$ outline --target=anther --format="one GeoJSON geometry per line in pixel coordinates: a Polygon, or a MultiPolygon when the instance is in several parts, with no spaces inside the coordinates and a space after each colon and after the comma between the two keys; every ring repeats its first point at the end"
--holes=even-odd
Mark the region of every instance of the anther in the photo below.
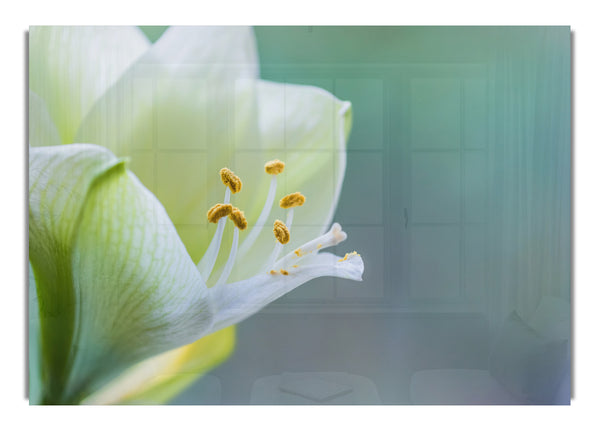
{"type": "Polygon", "coordinates": [[[209,222],[213,223],[217,223],[220,218],[227,216],[231,214],[233,208],[231,204],[215,204],[207,213],[207,217],[209,222]]]}
{"type": "Polygon", "coordinates": [[[241,179],[237,176],[229,169],[225,167],[220,170],[220,174],[222,182],[227,186],[228,186],[232,193],[236,193],[240,191],[242,187],[242,183],[241,179]]]}
{"type": "Polygon", "coordinates": [[[281,221],[277,219],[274,223],[273,231],[276,238],[281,244],[285,244],[289,242],[290,238],[290,233],[288,229],[285,224],[281,221]]]}
{"type": "Polygon", "coordinates": [[[305,198],[300,192],[296,192],[285,196],[281,199],[279,204],[281,208],[290,208],[303,205],[305,202],[305,198]]]}
{"type": "Polygon", "coordinates": [[[285,167],[285,163],[277,159],[276,159],[266,163],[264,167],[266,173],[272,175],[276,175],[282,172],[284,172],[283,171],[285,167]]]}
{"type": "Polygon", "coordinates": [[[280,269],[281,274],[284,275],[289,275],[289,272],[283,269],[280,269]]]}
{"type": "Polygon", "coordinates": [[[234,206],[229,216],[229,217],[234,223],[238,229],[243,230],[247,228],[248,224],[244,214],[243,211],[242,211],[235,207],[234,206]]]}

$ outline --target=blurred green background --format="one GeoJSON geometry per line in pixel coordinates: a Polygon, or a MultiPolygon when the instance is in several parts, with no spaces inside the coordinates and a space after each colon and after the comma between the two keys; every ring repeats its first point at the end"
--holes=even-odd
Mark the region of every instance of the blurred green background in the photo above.
{"type": "MultiPolygon", "coordinates": [[[[570,302],[571,270],[571,39],[569,27],[302,27],[255,27],[262,79],[320,87],[353,104],[353,129],[348,144],[346,177],[335,218],[350,235],[338,252],[358,249],[365,261],[364,282],[359,284],[342,280],[318,279],[286,296],[238,326],[238,344],[232,358],[180,396],[173,403],[196,404],[298,403],[298,397],[274,401],[275,377],[290,373],[328,372],[363,378],[341,403],[410,404],[410,380],[417,370],[436,368],[486,369],[493,341],[506,315],[515,309],[526,320],[546,295],[570,302]]],[[[158,38],[165,28],[144,28],[151,40],[158,38]]]]}

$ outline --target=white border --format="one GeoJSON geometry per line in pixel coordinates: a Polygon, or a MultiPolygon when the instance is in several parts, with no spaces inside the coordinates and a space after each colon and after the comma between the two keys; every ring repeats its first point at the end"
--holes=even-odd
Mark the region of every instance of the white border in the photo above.
{"type": "Polygon", "coordinates": [[[280,1],[222,2],[221,6],[195,1],[138,1],[108,0],[93,2],[51,0],[11,2],[10,8],[4,8],[1,27],[2,63],[0,85],[2,155],[0,168],[2,189],[1,259],[4,278],[0,315],[2,319],[2,372],[0,406],[5,413],[1,421],[20,429],[127,429],[194,429],[246,427],[285,430],[398,428],[403,429],[524,429],[529,426],[539,429],[587,429],[586,424],[596,422],[599,356],[595,347],[598,343],[598,255],[600,215],[598,208],[599,162],[599,108],[598,21],[592,2],[560,1],[423,1],[406,3],[372,0],[350,7],[350,1],[325,2],[321,0],[308,0],[288,4],[280,1]],[[53,408],[29,407],[24,397],[24,324],[25,188],[25,40],[24,32],[34,24],[218,24],[369,24],[420,25],[571,25],[575,35],[574,100],[575,173],[575,324],[576,334],[575,371],[576,397],[571,407],[407,407],[403,406],[315,408],[279,407],[119,407],[53,408]]]}

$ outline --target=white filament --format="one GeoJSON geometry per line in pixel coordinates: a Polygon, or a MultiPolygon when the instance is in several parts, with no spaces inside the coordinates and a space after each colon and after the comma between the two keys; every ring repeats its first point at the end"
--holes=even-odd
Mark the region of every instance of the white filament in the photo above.
{"type": "Polygon", "coordinates": [[[277,175],[272,175],[270,186],[266,200],[260,215],[252,229],[240,247],[239,252],[240,256],[244,256],[250,249],[256,240],[266,221],[271,211],[277,188],[277,175]]]}
{"type": "Polygon", "coordinates": [[[221,274],[219,279],[215,285],[218,286],[226,283],[232,270],[235,263],[236,256],[238,248],[239,234],[239,229],[235,228],[234,230],[231,251],[225,266],[221,274]]]}
{"type": "MultiPolygon", "coordinates": [[[[197,268],[205,281],[208,281],[214,267],[221,244],[222,237],[227,217],[222,217],[218,222],[216,231],[206,252],[201,260],[197,265],[197,268]]],[[[231,193],[229,187],[226,186],[224,201],[224,204],[229,204],[231,193]]]]}
{"type": "MultiPolygon", "coordinates": [[[[265,267],[265,271],[271,268],[277,260],[283,248],[283,244],[277,242],[269,258],[265,267]]],[[[294,206],[288,210],[286,221],[286,226],[291,235],[291,228],[293,220],[294,210],[294,206]]]]}

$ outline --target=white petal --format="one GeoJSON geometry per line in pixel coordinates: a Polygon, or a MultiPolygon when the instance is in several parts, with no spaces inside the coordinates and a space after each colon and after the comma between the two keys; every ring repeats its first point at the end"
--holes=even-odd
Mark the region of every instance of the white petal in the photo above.
{"type": "Polygon", "coordinates": [[[156,42],[149,53],[140,63],[158,62],[174,69],[184,69],[188,66],[202,66],[204,70],[203,77],[218,81],[225,79],[225,75],[234,78],[258,78],[258,58],[255,38],[253,31],[250,27],[231,26],[222,27],[214,26],[171,26],[165,32],[156,42]]]}
{"type": "Polygon", "coordinates": [[[148,49],[150,43],[138,28],[121,26],[117,27],[105,26],[96,27],[32,26],[29,33],[29,87],[42,98],[58,130],[62,143],[73,144],[75,135],[80,123],[96,101],[110,86],[114,84],[124,71],[148,49]]]}
{"type": "Polygon", "coordinates": [[[29,145],[34,147],[39,146],[55,146],[61,144],[60,136],[52,118],[49,113],[43,100],[36,94],[30,90],[29,93],[29,116],[28,120],[29,124],[29,145]]]}
{"type": "MultiPolygon", "coordinates": [[[[106,147],[119,156],[132,156],[131,169],[164,205],[172,221],[177,227],[193,259],[198,262],[208,245],[209,238],[202,237],[207,230],[206,213],[211,204],[222,199],[223,187],[218,173],[219,169],[230,164],[233,151],[238,147],[236,139],[253,139],[257,125],[253,94],[246,80],[254,81],[257,73],[256,50],[252,30],[244,27],[178,27],[168,29],[150,50],[101,98],[80,127],[76,141],[94,143],[106,147]]],[[[262,167],[257,165],[257,172],[261,173],[262,167]]]]}
{"type": "Polygon", "coordinates": [[[209,289],[211,296],[211,301],[215,307],[216,313],[216,321],[212,330],[216,330],[238,322],[257,312],[264,307],[295,288],[317,277],[330,276],[360,281],[364,270],[364,264],[360,255],[350,255],[346,259],[329,253],[319,253],[310,259],[309,264],[303,264],[295,268],[287,268],[288,275],[263,273],[249,279],[229,284],[219,288],[209,289]]]}

